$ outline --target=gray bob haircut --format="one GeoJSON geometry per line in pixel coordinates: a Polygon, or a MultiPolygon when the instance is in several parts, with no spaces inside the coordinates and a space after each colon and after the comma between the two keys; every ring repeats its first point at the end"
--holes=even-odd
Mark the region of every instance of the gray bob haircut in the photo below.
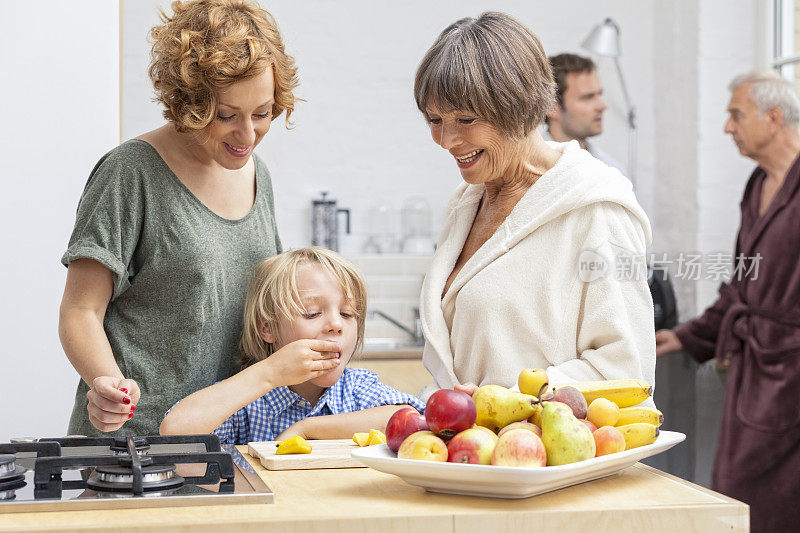
{"type": "Polygon", "coordinates": [[[555,85],[549,61],[539,40],[533,32],[511,16],[497,12],[485,12],[476,19],[464,18],[447,27],[439,36],[425,55],[416,73],[414,91],[417,106],[427,119],[426,107],[431,104],[443,112],[456,110],[470,112],[485,120],[513,139],[526,136],[541,123],[555,100],[555,85]]]}
{"type": "Polygon", "coordinates": [[[780,76],[776,71],[768,69],[754,71],[737,76],[729,85],[729,90],[732,92],[747,84],[750,84],[749,96],[762,115],[770,109],[777,108],[782,111],[783,121],[787,127],[797,128],[800,123],[800,99],[791,83],[780,76]]]}

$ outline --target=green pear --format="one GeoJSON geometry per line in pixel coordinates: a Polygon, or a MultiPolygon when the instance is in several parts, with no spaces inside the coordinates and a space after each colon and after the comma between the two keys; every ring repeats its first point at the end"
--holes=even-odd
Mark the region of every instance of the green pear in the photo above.
{"type": "Polygon", "coordinates": [[[517,392],[514,392],[504,387],[496,385],[486,385],[481,387],[473,394],[472,398],[475,403],[477,412],[476,424],[490,429],[496,433],[501,429],[509,424],[529,418],[536,410],[538,403],[537,397],[517,392]]]}
{"type": "Polygon", "coordinates": [[[548,466],[562,465],[576,462],[595,457],[596,449],[595,441],[591,431],[586,425],[574,416],[571,409],[568,405],[554,401],[546,401],[541,415],[542,425],[542,438],[547,454],[547,462],[548,466]]]}

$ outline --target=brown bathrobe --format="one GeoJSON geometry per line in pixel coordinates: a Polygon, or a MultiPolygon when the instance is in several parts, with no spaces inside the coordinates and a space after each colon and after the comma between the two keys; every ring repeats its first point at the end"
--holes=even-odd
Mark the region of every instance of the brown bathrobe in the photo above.
{"type": "Polygon", "coordinates": [[[752,531],[779,532],[800,531],[800,157],[794,161],[783,183],[763,216],[758,215],[762,185],[767,173],[759,166],[751,175],[741,203],[741,223],[734,258],[760,256],[757,279],[753,279],[756,261],[744,261],[744,267],[754,269],[740,281],[736,272],[729,283],[721,284],[719,299],[699,317],[677,327],[674,332],[691,355],[700,362],[716,357],[719,363],[728,365],[725,399],[712,479],[712,488],[750,505],[752,531]]]}

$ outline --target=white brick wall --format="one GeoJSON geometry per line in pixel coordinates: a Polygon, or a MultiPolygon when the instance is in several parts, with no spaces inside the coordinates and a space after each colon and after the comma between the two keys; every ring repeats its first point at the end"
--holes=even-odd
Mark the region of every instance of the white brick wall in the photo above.
{"type": "MultiPolygon", "coordinates": [[[[419,299],[422,282],[430,264],[431,256],[420,256],[393,254],[389,255],[358,255],[347,256],[360,271],[367,285],[369,310],[380,310],[414,330],[414,309],[419,307],[419,299]]],[[[366,329],[366,337],[408,339],[407,334],[381,317],[367,318],[366,329]]]]}
{"type": "MultiPolygon", "coordinates": [[[[522,0],[468,0],[432,2],[412,0],[401,3],[352,0],[345,3],[316,0],[263,0],[261,4],[274,14],[286,41],[287,50],[296,57],[301,84],[297,94],[307,101],[297,104],[296,129],[287,132],[278,120],[257,151],[272,171],[281,236],[287,247],[303,246],[310,242],[310,202],[324,189],[344,207],[351,209],[353,235],[341,237],[341,251],[352,254],[360,253],[371,225],[370,210],[377,205],[388,205],[398,213],[406,196],[424,194],[431,204],[434,238],[442,227],[444,206],[461,177],[451,158],[433,142],[412,98],[413,78],[419,62],[440,31],[455,20],[491,9],[509,12],[530,26],[541,39],[548,53],[575,52],[592,27],[608,16],[614,17],[623,29],[621,62],[639,118],[639,189],[644,207],[650,210],[655,148],[653,57],[654,0],[631,2],[627,0],[553,2],[522,0]]],[[[151,102],[152,90],[145,74],[148,58],[147,31],[156,21],[156,5],[168,7],[168,0],[125,0],[123,139],[160,125],[162,120],[156,105],[151,102]]],[[[619,161],[626,161],[627,140],[625,113],[619,84],[612,62],[607,58],[596,58],[606,85],[605,96],[609,105],[605,120],[606,132],[595,141],[619,161]]]]}
{"type": "MultiPolygon", "coordinates": [[[[698,222],[696,248],[701,253],[720,251],[733,252],[739,220],[739,202],[747,179],[756,165],[753,161],[741,156],[729,136],[722,133],[727,116],[726,109],[730,94],[727,87],[732,78],[741,73],[763,65],[764,54],[761,30],[755,22],[765,19],[766,2],[711,0],[702,0],[699,4],[699,52],[697,60],[699,76],[697,104],[698,108],[697,149],[698,153],[697,188],[698,222]],[[735,21],[752,21],[747,26],[735,21]]],[[[718,282],[702,281],[697,283],[696,309],[699,313],[716,299],[718,282]]]]}
{"type": "MultiPolygon", "coordinates": [[[[424,193],[432,205],[434,237],[442,225],[444,205],[461,178],[448,156],[433,144],[411,96],[413,74],[421,57],[441,29],[461,16],[474,16],[489,8],[510,12],[535,30],[549,53],[574,51],[593,26],[609,15],[622,26],[622,64],[639,117],[638,194],[654,225],[654,251],[731,251],[738,218],[736,207],[752,163],[739,156],[721,132],[727,98],[726,84],[734,75],[764,62],[767,2],[748,0],[603,1],[482,0],[382,2],[355,0],[346,2],[262,0],[275,15],[300,66],[301,86],[295,129],[287,133],[278,122],[259,150],[274,176],[279,226],[287,247],[309,243],[310,201],[324,189],[353,211],[354,237],[344,239],[344,251],[362,266],[371,288],[370,304],[411,325],[424,259],[357,258],[370,224],[370,208],[386,202],[397,212],[406,196],[424,193]]],[[[156,5],[168,6],[168,0],[94,1],[91,9],[82,9],[81,23],[63,24],[72,10],[50,0],[36,23],[54,36],[70,35],[55,48],[28,40],[24,27],[11,25],[3,35],[4,50],[26,49],[24,54],[10,53],[1,96],[12,105],[0,157],[6,164],[5,248],[18,251],[14,260],[5,262],[0,279],[13,280],[7,291],[5,352],[10,366],[0,381],[0,390],[28,406],[31,415],[7,428],[0,441],[22,434],[39,435],[63,433],[77,376],[62,354],[57,337],[57,313],[65,272],[57,263],[68,237],[81,189],[96,158],[115,144],[120,115],[123,140],[162,124],[147,78],[147,30],[157,21],[156,5]],[[53,123],[42,103],[71,111],[69,127],[43,137],[35,125],[53,123]],[[59,166],[56,172],[48,165],[29,165],[23,154],[32,141],[59,166]],[[122,7],[122,100],[117,90],[118,4],[122,7]],[[50,385],[45,397],[32,386],[32,361],[40,362],[37,377],[50,385]],[[60,88],[52,99],[38,94],[56,81],[60,88]],[[18,225],[19,219],[44,221],[46,229],[18,225]],[[43,73],[34,69],[40,54],[51,67],[43,73]],[[36,197],[37,202],[20,203],[18,199],[36,197]]],[[[625,112],[612,62],[598,59],[609,108],[599,145],[621,161],[626,160],[625,112]]],[[[716,283],[679,284],[682,317],[687,318],[713,300],[716,283]]],[[[389,324],[370,323],[371,335],[403,335],[389,324]]],[[[5,408],[0,418],[14,419],[14,409],[5,408]]]]}
{"type": "MultiPolygon", "coordinates": [[[[732,141],[723,131],[729,94],[726,86],[734,76],[763,64],[765,42],[763,26],[766,18],[766,3],[743,0],[678,0],[656,3],[655,16],[660,22],[655,28],[655,38],[660,44],[654,51],[655,62],[660,65],[655,74],[657,146],[656,150],[657,164],[653,189],[658,201],[653,208],[654,250],[676,256],[681,253],[707,254],[720,251],[732,254],[739,221],[739,202],[745,183],[755,164],[739,155],[732,141]]],[[[682,321],[693,317],[714,301],[719,283],[715,281],[673,279],[679,300],[679,316],[682,321]]]]}
{"type": "MultiPolygon", "coordinates": [[[[273,172],[280,234],[288,248],[310,242],[310,202],[324,189],[351,211],[353,235],[341,237],[342,252],[360,254],[372,224],[371,212],[377,205],[388,205],[394,215],[388,225],[399,232],[399,211],[406,196],[423,193],[430,200],[434,237],[442,226],[444,205],[460,179],[451,159],[433,144],[412,99],[413,76],[418,62],[439,31],[458,18],[495,8],[522,19],[538,34],[549,54],[565,51],[584,53],[577,47],[593,26],[610,15],[622,26],[622,66],[638,116],[637,195],[653,223],[655,252],[701,252],[731,249],[738,220],[738,199],[753,164],[740,156],[723,132],[728,81],[736,74],[754,67],[765,55],[766,3],[743,0],[606,1],[578,0],[563,2],[503,0],[489,4],[480,0],[429,2],[414,0],[401,4],[352,0],[347,5],[319,0],[306,0],[301,6],[288,0],[264,0],[262,4],[274,14],[300,69],[299,95],[308,101],[297,104],[296,129],[287,132],[278,122],[258,150],[273,172]]],[[[123,139],[161,124],[160,111],[150,101],[151,89],[144,73],[148,62],[145,35],[156,19],[156,5],[168,7],[168,0],[123,1],[123,139]]],[[[627,136],[624,107],[616,72],[609,58],[597,58],[608,104],[605,131],[596,143],[622,162],[627,160],[627,136]]],[[[676,281],[682,318],[689,318],[708,304],[717,284],[676,281]]]]}

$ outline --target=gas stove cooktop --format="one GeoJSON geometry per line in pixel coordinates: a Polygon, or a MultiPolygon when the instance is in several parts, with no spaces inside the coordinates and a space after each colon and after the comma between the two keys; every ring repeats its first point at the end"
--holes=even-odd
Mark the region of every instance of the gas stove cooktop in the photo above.
{"type": "Polygon", "coordinates": [[[18,439],[0,446],[0,513],[127,508],[273,503],[274,495],[234,446],[222,447],[216,435],[162,436],[133,437],[129,432],[125,438],[104,438],[72,437],[41,439],[18,439]]]}

